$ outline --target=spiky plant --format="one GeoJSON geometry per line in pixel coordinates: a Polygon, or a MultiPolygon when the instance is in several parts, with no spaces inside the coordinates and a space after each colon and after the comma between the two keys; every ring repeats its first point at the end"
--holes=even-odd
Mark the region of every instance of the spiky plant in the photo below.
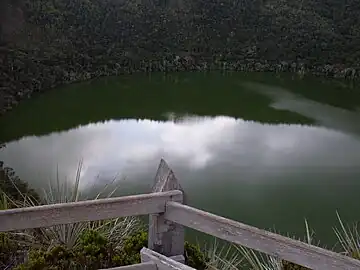
{"type": "Polygon", "coordinates": [[[208,259],[209,257],[209,261],[207,264],[207,269],[212,270],[237,270],[242,263],[243,259],[236,251],[231,245],[220,245],[215,237],[212,245],[208,248],[205,247],[205,254],[208,259]]]}
{"type": "MultiPolygon", "coordinates": [[[[137,217],[127,217],[108,220],[58,225],[45,228],[30,229],[23,233],[26,238],[28,246],[49,250],[55,246],[62,245],[72,249],[78,246],[80,237],[84,232],[90,229],[95,231],[99,231],[105,237],[115,246],[121,248],[124,238],[141,228],[141,223],[137,217]]],[[[106,185],[95,197],[91,198],[82,197],[80,191],[80,186],[81,172],[84,163],[80,160],[76,172],[75,180],[73,183],[61,180],[57,172],[56,182],[50,182],[48,189],[43,189],[43,195],[41,199],[41,204],[52,204],[77,202],[83,200],[105,198],[111,197],[118,188],[118,186],[105,194],[107,188],[110,184],[106,185]]],[[[30,207],[39,205],[40,202],[33,200],[22,194],[23,200],[15,202],[17,207],[30,207]]],[[[113,179],[112,183],[117,179],[113,179]]]]}
{"type": "MultiPolygon", "coordinates": [[[[240,264],[235,265],[238,268],[229,268],[232,269],[241,269],[262,270],[277,270],[298,269],[302,269],[304,270],[308,268],[289,262],[279,259],[281,258],[276,258],[272,256],[258,252],[244,246],[234,245],[234,246],[237,251],[238,258],[238,262],[243,262],[240,268],[240,264]]],[[[305,231],[306,233],[304,241],[309,244],[313,244],[314,238],[314,233],[311,229],[306,219],[305,220],[305,231]]]]}
{"type": "Polygon", "coordinates": [[[6,194],[2,192],[0,194],[1,194],[0,199],[0,210],[5,210],[9,208],[8,199],[6,194]]]}
{"type": "Polygon", "coordinates": [[[338,212],[336,212],[340,227],[339,228],[335,227],[334,231],[341,246],[345,255],[352,257],[356,259],[360,259],[360,236],[358,226],[356,222],[353,226],[345,226],[338,212]]]}
{"type": "MultiPolygon", "coordinates": [[[[310,245],[314,244],[313,243],[314,237],[314,231],[310,229],[310,227],[307,221],[307,219],[304,220],[305,224],[305,237],[304,242],[305,242],[310,245]]],[[[282,260],[282,269],[285,270],[291,270],[295,269],[300,270],[309,270],[309,269],[303,266],[301,266],[292,262],[282,260]]],[[[298,240],[301,241],[301,239],[298,240]]]]}
{"type": "Polygon", "coordinates": [[[281,260],[277,258],[273,257],[269,255],[260,253],[253,250],[249,248],[243,246],[235,245],[236,248],[238,252],[244,260],[244,264],[242,265],[242,269],[261,270],[281,270],[283,269],[281,260]]]}
{"type": "MultiPolygon", "coordinates": [[[[90,229],[95,231],[99,231],[105,237],[116,247],[120,248],[125,238],[140,228],[140,222],[138,218],[134,217],[128,217],[109,220],[105,220],[70,224],[59,225],[48,228],[41,229],[41,237],[49,247],[60,244],[65,245],[70,249],[76,247],[79,243],[79,238],[83,232],[90,229]]],[[[106,193],[107,188],[110,184],[105,185],[103,189],[93,198],[81,198],[80,189],[80,177],[83,164],[80,160],[77,170],[74,184],[69,186],[67,181],[61,183],[60,178],[57,173],[56,183],[55,185],[51,184],[48,191],[44,191],[44,200],[46,204],[61,203],[77,202],[84,199],[98,199],[102,197],[108,198],[111,197],[118,188],[118,186],[106,193]]],[[[115,177],[111,184],[116,180],[115,177]]]]}
{"type": "MultiPolygon", "coordinates": [[[[21,233],[15,232],[0,232],[0,269],[12,269],[13,266],[18,264],[24,261],[25,255],[25,248],[23,249],[21,245],[23,237],[21,233]]],[[[0,210],[6,210],[10,209],[12,204],[12,200],[5,193],[0,191],[0,210]]]]}

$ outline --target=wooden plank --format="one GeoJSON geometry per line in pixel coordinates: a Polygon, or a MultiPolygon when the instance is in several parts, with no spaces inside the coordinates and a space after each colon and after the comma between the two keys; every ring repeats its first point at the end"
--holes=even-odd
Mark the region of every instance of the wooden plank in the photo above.
{"type": "MultiPolygon", "coordinates": [[[[103,270],[121,270],[136,269],[140,269],[138,270],[145,269],[153,269],[157,270],[157,267],[155,263],[151,261],[147,261],[149,262],[144,262],[140,264],[136,264],[128,266],[123,266],[119,267],[102,269],[103,270]],[[146,267],[144,266],[148,267],[149,268],[145,268],[146,267]],[[145,267],[143,268],[140,267],[145,267]],[[137,268],[138,266],[139,268],[137,268]],[[133,267],[135,268],[132,268],[133,267]]],[[[185,257],[182,255],[176,255],[178,256],[174,256],[168,257],[171,259],[180,263],[184,264],[185,262],[185,257]]]]}
{"type": "Polygon", "coordinates": [[[111,268],[101,269],[102,270],[157,270],[157,267],[155,263],[151,261],[143,263],[142,263],[130,265],[128,266],[124,266],[111,268]]]}
{"type": "Polygon", "coordinates": [[[175,176],[174,173],[164,159],[161,159],[155,178],[153,187],[152,192],[161,192],[173,190],[181,190],[184,194],[184,191],[175,176]]]}
{"type": "MultiPolygon", "coordinates": [[[[180,225],[173,223],[165,221],[162,213],[160,214],[150,215],[149,222],[149,233],[148,246],[149,248],[167,256],[184,255],[184,227],[180,225]]],[[[173,190],[182,190],[182,189],[175,176],[173,172],[169,167],[165,161],[162,158],[155,177],[155,181],[152,192],[163,192],[173,190]]],[[[181,203],[184,201],[177,198],[177,202],[181,203]]]]}
{"type": "Polygon", "coordinates": [[[142,215],[164,212],[166,202],[173,199],[181,200],[182,196],[181,191],[172,191],[161,193],[154,193],[138,195],[104,199],[93,200],[70,203],[48,205],[33,207],[13,209],[0,211],[0,232],[52,226],[54,225],[65,224],[88,221],[93,221],[120,217],[142,215]]]}
{"type": "Polygon", "coordinates": [[[144,247],[140,252],[141,254],[141,261],[143,262],[147,262],[151,261],[156,263],[158,270],[197,270],[193,268],[185,265],[170,258],[160,254],[154,251],[144,247]]]}
{"type": "Polygon", "coordinates": [[[185,263],[185,259],[184,255],[175,255],[177,256],[172,256],[170,257],[171,259],[184,264],[185,263]]]}
{"type": "Polygon", "coordinates": [[[238,222],[228,219],[197,209],[174,202],[168,202],[166,207],[165,218],[166,219],[214,236],[267,254],[282,259],[316,270],[329,270],[333,269],[360,270],[360,261],[342,255],[337,253],[304,243],[296,240],[263,230],[238,222]]]}

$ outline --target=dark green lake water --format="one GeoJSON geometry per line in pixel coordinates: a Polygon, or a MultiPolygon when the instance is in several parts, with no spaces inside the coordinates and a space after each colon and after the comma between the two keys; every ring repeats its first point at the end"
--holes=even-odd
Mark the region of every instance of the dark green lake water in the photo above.
{"type": "Polygon", "coordinates": [[[337,224],[336,211],[348,222],[359,221],[360,183],[360,89],[353,85],[337,81],[324,81],[312,78],[302,80],[290,75],[260,74],[178,73],[165,76],[161,74],[128,76],[102,79],[63,87],[27,101],[0,119],[0,141],[6,142],[6,148],[0,151],[0,159],[13,168],[19,176],[37,188],[47,187],[49,179],[55,179],[57,168],[61,177],[70,181],[74,178],[78,162],[83,158],[82,188],[108,183],[116,174],[121,184],[121,193],[139,193],[150,190],[159,161],[163,157],[175,171],[188,196],[190,205],[256,226],[302,237],[304,233],[304,217],[316,232],[316,238],[325,244],[331,245],[335,242],[332,227],[337,224]]]}

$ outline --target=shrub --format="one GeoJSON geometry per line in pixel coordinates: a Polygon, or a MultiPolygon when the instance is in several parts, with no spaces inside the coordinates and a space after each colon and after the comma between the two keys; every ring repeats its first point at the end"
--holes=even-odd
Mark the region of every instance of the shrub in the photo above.
{"type": "MultiPolygon", "coordinates": [[[[30,253],[29,260],[25,263],[19,266],[14,270],[37,270],[41,269],[48,270],[77,269],[92,269],[107,268],[135,264],[141,262],[140,251],[143,247],[147,247],[147,241],[148,237],[146,232],[140,232],[132,235],[125,239],[122,249],[116,249],[106,238],[96,231],[88,230],[81,235],[78,247],[70,249],[62,245],[57,246],[48,251],[42,250],[34,250],[30,253]]],[[[205,256],[197,246],[185,242],[185,258],[188,265],[200,270],[206,268],[207,260],[205,256]]]]}
{"type": "Polygon", "coordinates": [[[35,250],[31,251],[27,262],[17,267],[16,270],[35,270],[42,269],[46,270],[75,269],[84,269],[84,265],[88,269],[110,268],[108,267],[119,266],[113,260],[116,256],[114,249],[104,237],[97,232],[89,230],[89,231],[83,233],[80,238],[80,243],[78,247],[70,250],[68,247],[61,245],[55,247],[48,251],[42,250],[35,250]]]}
{"type": "Polygon", "coordinates": [[[58,246],[47,252],[40,250],[32,251],[29,253],[29,257],[27,262],[16,267],[15,270],[51,270],[70,269],[74,269],[75,261],[72,261],[75,257],[73,253],[68,250],[63,246],[58,246]]]}
{"type": "Polygon", "coordinates": [[[337,237],[338,241],[342,248],[344,254],[358,260],[360,259],[360,232],[357,223],[353,224],[353,226],[346,226],[343,222],[338,212],[337,215],[338,221],[340,226],[334,228],[334,231],[337,237]]]}
{"type": "Polygon", "coordinates": [[[186,264],[194,268],[199,270],[206,269],[209,261],[209,258],[205,256],[205,255],[200,249],[200,247],[193,244],[188,243],[190,242],[185,242],[185,260],[186,264]]]}
{"type": "Polygon", "coordinates": [[[83,233],[80,238],[80,242],[79,246],[75,250],[76,259],[79,265],[84,265],[89,266],[89,269],[97,269],[107,267],[118,266],[113,262],[113,258],[116,254],[114,246],[103,236],[97,231],[90,230],[83,233]]]}
{"type": "Polygon", "coordinates": [[[13,264],[15,259],[16,259],[16,254],[18,249],[18,245],[12,238],[11,240],[10,234],[6,233],[0,233],[0,269],[6,269],[8,266],[13,264]]]}
{"type": "MultiPolygon", "coordinates": [[[[136,231],[141,229],[141,221],[136,217],[127,217],[123,218],[117,218],[108,220],[94,221],[66,224],[57,225],[49,227],[29,229],[24,232],[25,240],[27,246],[32,247],[35,245],[42,250],[50,250],[55,246],[65,245],[70,250],[76,249],[79,245],[82,233],[92,230],[97,231],[116,247],[121,247],[124,238],[136,231]]],[[[96,200],[102,198],[107,198],[111,197],[118,187],[116,184],[113,190],[108,190],[110,184],[105,185],[98,193],[91,197],[81,196],[80,185],[80,178],[82,167],[82,160],[78,165],[74,182],[68,181],[62,181],[57,174],[56,181],[49,181],[49,189],[44,189],[42,199],[32,199],[36,196],[29,195],[28,191],[35,192],[31,189],[25,189],[26,185],[17,185],[14,179],[7,178],[9,184],[2,184],[2,177],[8,177],[7,171],[2,169],[2,164],[0,161],[0,208],[23,207],[32,207],[41,204],[51,205],[49,204],[77,202],[88,199],[96,200]],[[19,198],[14,198],[13,193],[16,191],[19,198]],[[4,192],[2,192],[4,186],[4,192]]],[[[115,177],[111,185],[116,180],[115,177]]]]}
{"type": "Polygon", "coordinates": [[[147,240],[148,236],[146,232],[138,232],[125,239],[121,252],[117,258],[116,257],[116,262],[121,265],[129,265],[142,262],[141,261],[140,254],[140,250],[144,247],[148,246],[147,240]]]}
{"type": "MultiPolygon", "coordinates": [[[[118,258],[121,265],[128,265],[142,262],[141,261],[140,254],[140,250],[144,247],[148,247],[148,234],[145,232],[141,232],[134,234],[125,240],[123,248],[120,257],[118,258]]],[[[198,246],[185,242],[185,263],[190,266],[194,268],[199,270],[206,269],[207,263],[209,260],[200,249],[198,246]]]]}

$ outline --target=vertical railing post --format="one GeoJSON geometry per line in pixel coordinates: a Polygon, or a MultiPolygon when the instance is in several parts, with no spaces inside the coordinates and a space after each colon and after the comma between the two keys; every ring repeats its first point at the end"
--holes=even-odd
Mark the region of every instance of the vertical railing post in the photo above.
{"type": "MultiPolygon", "coordinates": [[[[150,215],[149,221],[149,225],[148,244],[149,249],[153,250],[166,256],[184,255],[184,227],[180,225],[164,220],[164,213],[161,214],[156,214],[150,215]]],[[[155,181],[152,192],[161,192],[173,190],[179,190],[183,191],[174,174],[165,161],[162,159],[159,166],[156,174],[155,181]]],[[[183,199],[182,201],[177,200],[177,202],[183,203],[183,199]]]]}

